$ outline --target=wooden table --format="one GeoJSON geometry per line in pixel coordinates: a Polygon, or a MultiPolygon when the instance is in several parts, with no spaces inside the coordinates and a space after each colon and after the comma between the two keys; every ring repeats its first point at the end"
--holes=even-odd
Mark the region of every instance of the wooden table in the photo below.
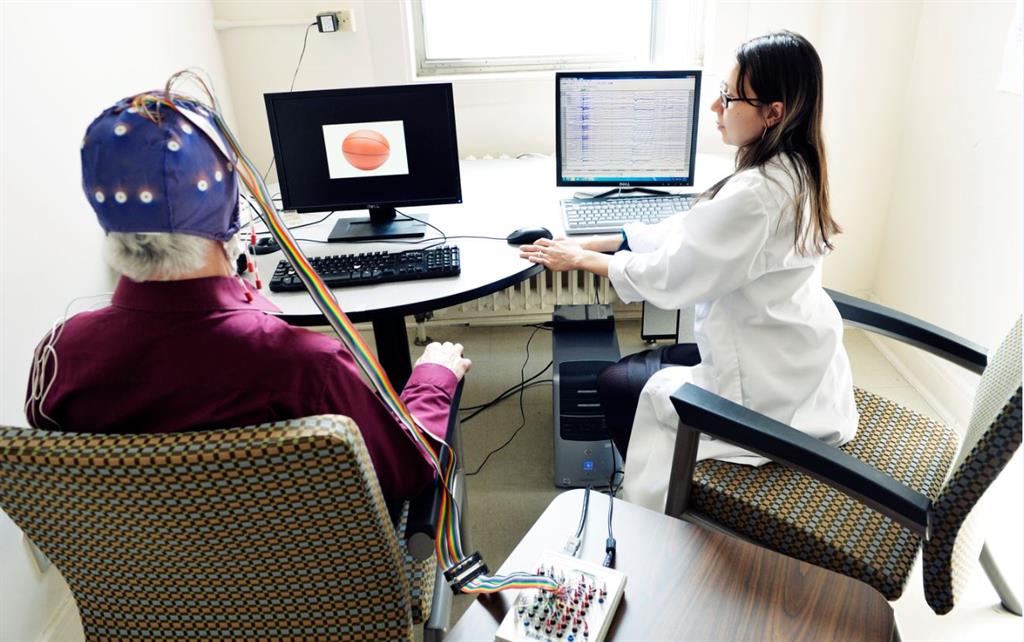
{"type": "MultiPolygon", "coordinates": [[[[607,640],[891,640],[894,632],[894,613],[884,597],[866,584],[748,543],[616,499],[613,526],[617,544],[617,569],[628,575],[624,595],[609,631],[607,640]]],[[[500,573],[533,569],[543,550],[559,550],[578,525],[583,490],[573,490],[556,497],[503,564],[500,573]]],[[[517,592],[477,598],[445,639],[451,641],[492,639],[517,592]]],[[[593,492],[580,557],[599,564],[604,556],[607,515],[607,496],[593,492]]]]}

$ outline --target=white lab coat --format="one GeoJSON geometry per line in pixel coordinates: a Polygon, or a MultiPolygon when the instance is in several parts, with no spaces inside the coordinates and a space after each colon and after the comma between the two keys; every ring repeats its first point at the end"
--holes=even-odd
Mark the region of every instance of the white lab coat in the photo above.
{"type": "MultiPolygon", "coordinates": [[[[666,367],[651,378],[642,391],[629,442],[623,485],[625,499],[659,511],[664,509],[678,420],[668,396],[688,381],[833,445],[842,445],[854,437],[858,421],[849,362],[842,340],[843,330],[840,314],[821,284],[822,253],[799,254],[794,247],[793,182],[778,157],[761,169],[738,172],[712,199],[654,225],[628,224],[624,229],[631,250],[614,254],[608,274],[619,298],[627,302],[646,300],[666,310],[695,304],[695,335],[703,362],[695,367],[666,367]]],[[[759,466],[768,460],[737,447],[702,435],[697,457],[759,466]]]]}

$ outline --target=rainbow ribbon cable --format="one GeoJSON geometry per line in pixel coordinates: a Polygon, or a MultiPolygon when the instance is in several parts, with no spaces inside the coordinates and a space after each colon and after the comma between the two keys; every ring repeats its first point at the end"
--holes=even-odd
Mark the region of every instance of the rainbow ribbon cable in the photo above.
{"type": "MultiPolygon", "coordinates": [[[[229,162],[235,162],[241,181],[260,205],[260,216],[320,310],[386,405],[444,483],[439,522],[435,539],[435,553],[442,569],[451,569],[466,559],[460,536],[458,508],[451,491],[456,469],[455,453],[445,441],[426,430],[409,411],[373,353],[340,307],[333,293],[314,270],[280,216],[262,178],[221,116],[218,100],[206,83],[191,70],[176,73],[169,79],[164,94],[148,93],[135,96],[132,103],[141,115],[159,123],[161,106],[165,106],[189,118],[188,112],[209,115],[237,158],[233,159],[227,154],[229,162]],[[213,104],[212,108],[193,98],[171,92],[171,86],[179,79],[193,80],[203,87],[213,104]]],[[[492,593],[510,589],[530,588],[559,592],[559,584],[551,578],[538,574],[517,573],[507,576],[489,576],[481,574],[461,586],[461,593],[492,593]]],[[[219,148],[222,143],[205,132],[219,148]]]]}

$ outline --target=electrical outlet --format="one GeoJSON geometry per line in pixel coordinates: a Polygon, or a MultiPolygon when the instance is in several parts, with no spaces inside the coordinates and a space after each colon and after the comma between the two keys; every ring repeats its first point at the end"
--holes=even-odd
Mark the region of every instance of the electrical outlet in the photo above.
{"type": "Polygon", "coordinates": [[[343,32],[356,32],[356,27],[353,9],[345,8],[335,12],[338,17],[338,31],[343,32]]]}

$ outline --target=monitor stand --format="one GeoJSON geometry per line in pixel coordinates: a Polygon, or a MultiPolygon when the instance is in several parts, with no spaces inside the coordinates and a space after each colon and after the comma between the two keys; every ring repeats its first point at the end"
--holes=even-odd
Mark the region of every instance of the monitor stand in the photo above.
{"type": "Polygon", "coordinates": [[[585,196],[588,198],[599,199],[634,193],[639,193],[649,195],[670,195],[671,193],[665,190],[654,189],[643,187],[633,187],[629,188],[616,188],[601,193],[585,196]]]}
{"type": "Polygon", "coordinates": [[[417,221],[409,218],[396,219],[396,212],[394,207],[369,207],[370,216],[365,218],[339,219],[328,237],[328,242],[342,242],[376,240],[386,240],[398,238],[416,238],[425,236],[425,226],[423,222],[428,219],[428,214],[416,214],[417,221]]]}

